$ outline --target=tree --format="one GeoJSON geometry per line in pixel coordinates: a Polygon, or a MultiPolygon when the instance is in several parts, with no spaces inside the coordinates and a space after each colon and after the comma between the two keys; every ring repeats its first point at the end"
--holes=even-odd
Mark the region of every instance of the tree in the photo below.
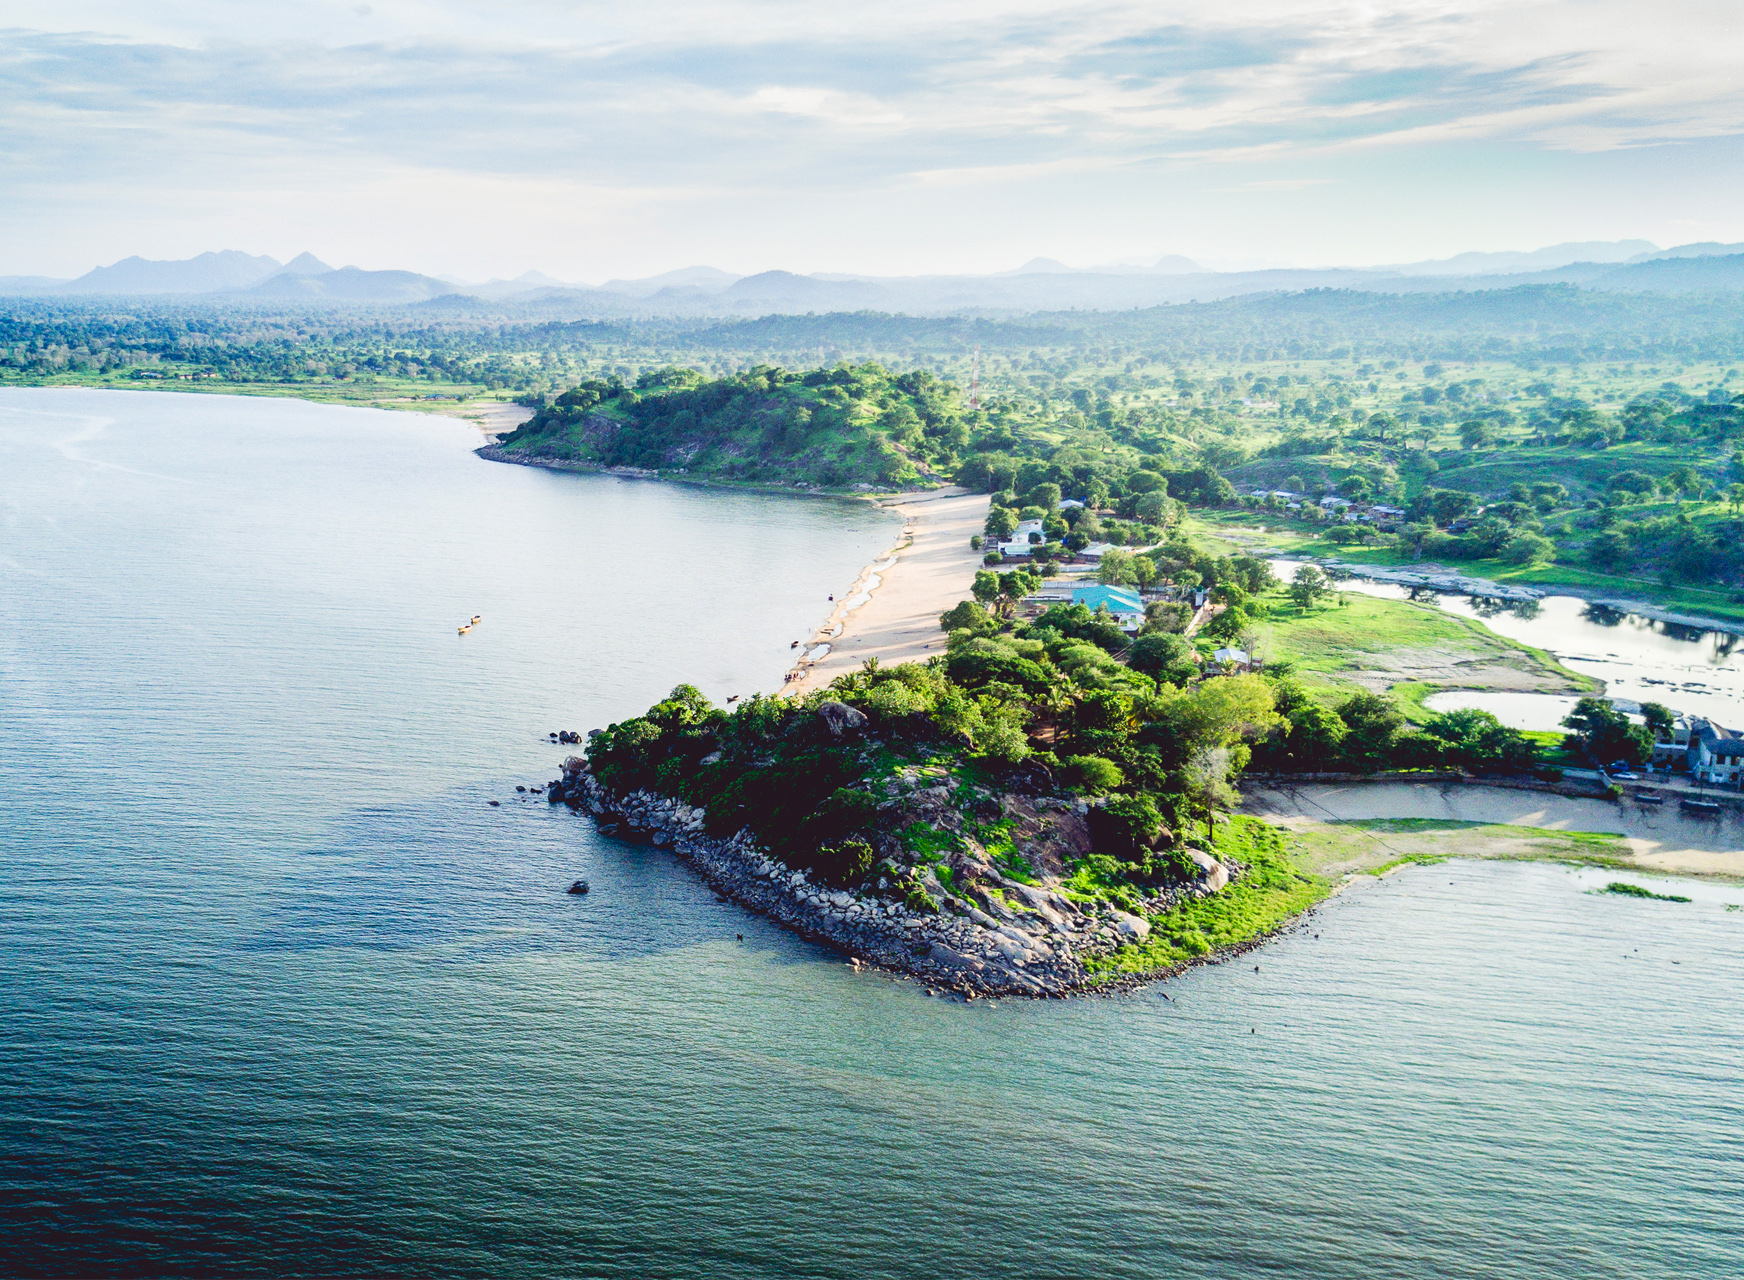
{"type": "Polygon", "coordinates": [[[989,570],[976,571],[972,586],[972,594],[976,600],[985,605],[992,605],[1000,595],[1000,576],[989,570]]]}
{"type": "Polygon", "coordinates": [[[998,597],[1007,613],[1013,609],[1018,602],[1038,589],[1041,584],[1041,576],[1024,568],[998,575],[999,586],[998,597]]]}
{"type": "Polygon", "coordinates": [[[1288,594],[1299,609],[1305,611],[1313,606],[1332,590],[1331,582],[1317,565],[1305,564],[1298,568],[1288,589],[1288,594]]]}
{"type": "Polygon", "coordinates": [[[971,600],[965,600],[940,615],[940,628],[947,633],[959,629],[966,629],[972,632],[984,632],[996,629],[994,621],[983,606],[971,600]]]}
{"type": "Polygon", "coordinates": [[[1068,778],[1077,786],[1090,793],[1104,793],[1119,789],[1126,782],[1123,773],[1113,762],[1098,756],[1069,756],[1061,761],[1068,778]]]}
{"type": "Polygon", "coordinates": [[[1655,702],[1641,703],[1641,710],[1645,726],[1658,742],[1671,742],[1675,718],[1674,713],[1662,704],[1655,702]]]}
{"type": "Polygon", "coordinates": [[[984,525],[984,535],[995,540],[1007,540],[1015,534],[1018,522],[1017,513],[1010,508],[1001,506],[991,506],[984,525]]]}
{"type": "Polygon", "coordinates": [[[1159,633],[1183,633],[1191,621],[1194,611],[1189,604],[1176,601],[1153,601],[1146,605],[1145,620],[1142,630],[1144,634],[1159,633]]]}
{"type": "Polygon", "coordinates": [[[1382,694],[1364,690],[1353,694],[1336,709],[1348,729],[1342,744],[1343,753],[1351,762],[1366,767],[1377,767],[1390,763],[1399,734],[1404,726],[1403,716],[1391,698],[1382,694]]]}
{"type": "Polygon", "coordinates": [[[1152,797],[1142,793],[1114,798],[1088,812],[1087,817],[1092,839],[1097,849],[1128,863],[1141,862],[1165,829],[1163,819],[1152,797]]]}
{"type": "Polygon", "coordinates": [[[1134,516],[1142,522],[1149,524],[1164,524],[1169,510],[1169,500],[1165,491],[1152,491],[1140,495],[1134,504],[1134,516]]]}
{"type": "Polygon", "coordinates": [[[1734,482],[1726,489],[1726,501],[1736,514],[1740,509],[1744,509],[1744,482],[1734,482]]]}
{"type": "Polygon", "coordinates": [[[1215,837],[1215,812],[1217,807],[1229,808],[1239,802],[1239,795],[1229,781],[1237,763],[1230,749],[1224,746],[1206,746],[1193,750],[1182,772],[1188,798],[1206,819],[1208,836],[1215,837]]]}
{"type": "Polygon", "coordinates": [[[1118,548],[1112,548],[1103,554],[1098,567],[1098,581],[1106,585],[1129,585],[1135,581],[1134,558],[1131,553],[1118,548]]]}
{"type": "Polygon", "coordinates": [[[1514,536],[1502,547],[1501,556],[1505,562],[1517,565],[1528,565],[1550,560],[1555,554],[1555,544],[1544,536],[1528,532],[1522,532],[1514,536]]]}
{"type": "Polygon", "coordinates": [[[1133,582],[1142,589],[1150,587],[1157,579],[1159,571],[1155,561],[1147,556],[1139,555],[1133,557],[1132,562],[1133,582]]]}
{"type": "Polygon", "coordinates": [[[1651,758],[1653,735],[1646,727],[1636,725],[1606,699],[1590,696],[1581,698],[1562,724],[1571,731],[1564,744],[1568,749],[1582,751],[1601,765],[1616,759],[1638,764],[1651,758]]]}
{"type": "Polygon", "coordinates": [[[1141,635],[1130,647],[1128,661],[1131,668],[1158,679],[1178,684],[1185,682],[1197,669],[1193,657],[1193,647],[1183,636],[1167,631],[1158,631],[1141,635]]]}
{"type": "Polygon", "coordinates": [[[1518,772],[1527,770],[1537,763],[1537,746],[1517,731],[1502,725],[1492,713],[1475,709],[1462,709],[1431,716],[1423,728],[1425,736],[1439,745],[1439,753],[1447,763],[1474,770],[1495,769],[1518,772]]]}
{"type": "Polygon", "coordinates": [[[1494,443],[1494,432],[1490,425],[1482,420],[1474,419],[1461,424],[1459,431],[1462,444],[1467,450],[1474,450],[1494,443]]]}
{"type": "Polygon", "coordinates": [[[1602,569],[1615,570],[1624,566],[1633,558],[1628,541],[1623,534],[1614,529],[1607,529],[1596,535],[1588,544],[1587,554],[1592,563],[1602,569]]]}

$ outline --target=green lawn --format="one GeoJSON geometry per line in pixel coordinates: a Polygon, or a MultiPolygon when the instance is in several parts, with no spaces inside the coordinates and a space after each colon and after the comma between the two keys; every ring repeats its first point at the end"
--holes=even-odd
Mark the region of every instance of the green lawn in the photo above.
{"type": "Polygon", "coordinates": [[[1257,628],[1261,654],[1270,662],[1287,659],[1306,681],[1344,687],[1360,683],[1410,686],[1407,695],[1420,712],[1421,698],[1439,688],[1523,688],[1546,692],[1586,692],[1596,687],[1591,679],[1569,670],[1543,652],[1495,634],[1478,621],[1447,613],[1434,606],[1348,593],[1342,603],[1326,602],[1303,612],[1278,591],[1267,598],[1272,614],[1257,628]]]}
{"type": "Polygon", "coordinates": [[[1610,867],[1637,867],[1621,835],[1436,819],[1370,819],[1326,822],[1292,822],[1287,829],[1286,845],[1297,866],[1309,873],[1326,876],[1363,872],[1378,874],[1401,865],[1437,861],[1452,857],[1515,860],[1542,860],[1610,867]]]}

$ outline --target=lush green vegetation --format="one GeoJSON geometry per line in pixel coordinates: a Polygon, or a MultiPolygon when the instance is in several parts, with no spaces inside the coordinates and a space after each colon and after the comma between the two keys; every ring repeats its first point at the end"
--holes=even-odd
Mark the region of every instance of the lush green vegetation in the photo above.
{"type": "Polygon", "coordinates": [[[1155,972],[1176,967],[1209,954],[1270,934],[1331,892],[1331,881],[1302,872],[1290,857],[1284,836],[1276,829],[1254,818],[1237,817],[1219,828],[1216,844],[1218,857],[1246,868],[1243,876],[1215,895],[1187,900],[1151,918],[1151,933],[1141,941],[1124,946],[1109,957],[1094,959],[1089,966],[1093,972],[1110,974],[1155,972]]]}
{"type": "Polygon", "coordinates": [[[676,366],[647,372],[629,386],[617,377],[590,380],[564,393],[501,443],[504,449],[532,457],[676,471],[690,475],[738,481],[800,483],[826,487],[892,488],[937,480],[936,468],[953,469],[970,435],[953,390],[922,369],[896,376],[875,363],[798,374],[765,365],[715,380],[676,366]]]}
{"type": "Polygon", "coordinates": [[[1109,314],[1068,313],[1008,319],[866,315],[774,316],[745,321],[581,320],[453,299],[384,310],[273,310],[90,300],[12,300],[0,318],[0,385],[69,383],[281,394],[427,407],[451,398],[516,397],[545,410],[540,435],[522,447],[728,477],[882,487],[954,477],[992,493],[1015,515],[1041,483],[1102,510],[1050,526],[1048,541],[1157,542],[1188,503],[1196,515],[1265,526],[1279,547],[1378,561],[1448,561],[1497,581],[1571,584],[1652,596],[1700,612],[1738,612],[1744,565],[1744,418],[1736,367],[1744,357],[1744,297],[1609,295],[1551,286],[1452,295],[1296,294],[1109,314]],[[1404,516],[1361,523],[1328,519],[1316,499],[1332,494],[1404,508],[1404,516]],[[982,394],[972,409],[961,391],[979,349],[982,394]]]}
{"type": "Polygon", "coordinates": [[[1644,887],[1630,883],[1613,881],[1606,885],[1603,892],[1610,894],[1651,900],[1681,903],[1688,903],[1692,901],[1691,897],[1680,895],[1655,893],[1644,887]]]}
{"type": "Polygon", "coordinates": [[[1356,872],[1380,874],[1400,866],[1435,863],[1453,857],[1513,860],[1542,860],[1619,869],[1630,866],[1634,859],[1622,835],[1442,819],[1413,818],[1349,820],[1293,824],[1286,832],[1286,843],[1299,868],[1324,877],[1356,872]]]}

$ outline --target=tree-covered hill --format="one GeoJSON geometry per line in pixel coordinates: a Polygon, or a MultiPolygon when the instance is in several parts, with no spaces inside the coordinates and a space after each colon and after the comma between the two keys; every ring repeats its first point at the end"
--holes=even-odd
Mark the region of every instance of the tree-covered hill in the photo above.
{"type": "Polygon", "coordinates": [[[510,455],[682,472],[688,475],[737,481],[887,489],[948,478],[971,434],[956,389],[923,370],[897,374],[871,363],[794,373],[765,365],[714,380],[682,367],[649,371],[628,385],[617,377],[587,380],[563,394],[498,444],[510,455]]]}

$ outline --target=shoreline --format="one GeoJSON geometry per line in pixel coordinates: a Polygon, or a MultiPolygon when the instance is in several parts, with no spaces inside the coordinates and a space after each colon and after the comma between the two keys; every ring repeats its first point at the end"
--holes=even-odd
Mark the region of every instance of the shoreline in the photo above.
{"type": "Polygon", "coordinates": [[[972,1000],[1006,998],[1050,999],[1119,995],[1175,977],[1195,968],[1226,963],[1302,926],[1338,886],[1328,883],[1313,901],[1247,936],[1177,962],[1141,970],[1097,966],[1094,960],[1116,958],[1126,943],[1149,935],[1148,923],[1136,935],[1111,929],[1123,916],[1112,909],[1088,916],[1061,894],[1012,882],[1006,886],[1042,914],[1029,935],[964,903],[965,913],[918,913],[819,885],[766,855],[745,829],[723,840],[703,833],[703,812],[672,798],[645,791],[617,795],[603,787],[579,759],[571,758],[562,778],[549,784],[546,800],[590,818],[610,837],[625,825],[630,836],[678,856],[720,895],[811,942],[846,954],[851,965],[918,982],[928,995],[972,1000]],[[1098,925],[1113,942],[1096,947],[1092,933],[1098,925]]]}
{"type": "MultiPolygon", "coordinates": [[[[1418,846],[1403,855],[1528,858],[1555,861],[1595,857],[1622,870],[1744,882],[1744,833],[1733,818],[1686,818],[1679,811],[1614,800],[1451,780],[1412,782],[1392,780],[1292,783],[1276,778],[1244,788],[1242,811],[1296,834],[1351,847],[1360,840],[1342,833],[1368,831],[1362,824],[1413,824],[1385,837],[1367,835],[1367,844],[1386,845],[1396,858],[1404,845],[1418,846]]],[[[1336,869],[1369,870],[1373,857],[1352,855],[1336,869]]]]}
{"type": "Polygon", "coordinates": [[[852,586],[802,647],[801,656],[791,667],[782,692],[798,695],[820,688],[872,658],[884,665],[923,660],[944,652],[945,638],[937,623],[940,614],[969,596],[975,572],[982,566],[982,553],[971,549],[968,539],[982,531],[991,497],[950,486],[936,491],[900,494],[876,500],[876,505],[904,516],[904,525],[892,548],[862,569],[852,586]],[[828,651],[811,656],[823,644],[828,651]]]}
{"type": "Polygon", "coordinates": [[[1408,567],[1354,563],[1332,558],[1317,559],[1280,555],[1272,558],[1318,564],[1348,572],[1356,577],[1403,586],[1421,586],[1451,594],[1471,594],[1512,601],[1539,600],[1554,596],[1568,596],[1665,623],[1744,636],[1744,622],[1682,612],[1660,605],[1581,584],[1553,582],[1513,586],[1462,573],[1433,562],[1408,567]]]}
{"type": "Polygon", "coordinates": [[[729,482],[674,473],[627,467],[608,467],[588,462],[543,458],[534,459],[499,448],[493,440],[471,451],[477,456],[488,461],[563,473],[593,475],[682,485],[724,492],[753,493],[844,502],[881,504],[891,498],[891,494],[867,494],[805,489],[747,482],[729,482]]]}

